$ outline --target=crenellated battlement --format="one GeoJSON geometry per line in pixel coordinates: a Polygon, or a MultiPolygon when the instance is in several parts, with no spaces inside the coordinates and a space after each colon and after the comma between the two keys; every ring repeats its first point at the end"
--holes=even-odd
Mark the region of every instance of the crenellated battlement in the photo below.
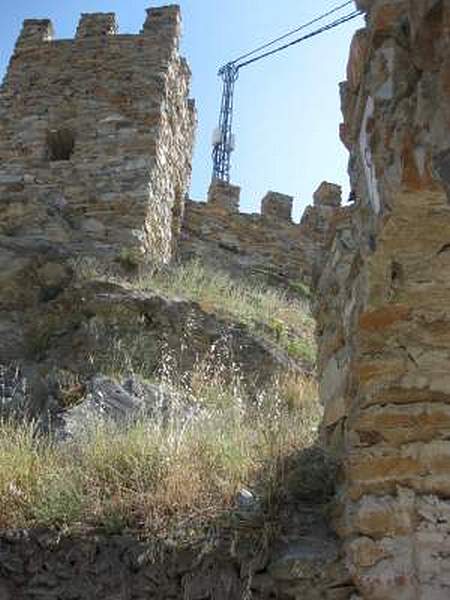
{"type": "Polygon", "coordinates": [[[239,213],[240,203],[240,194],[241,190],[239,186],[232,185],[219,179],[214,179],[211,183],[208,192],[208,205],[214,208],[219,208],[232,213],[239,213]]]}
{"type": "Polygon", "coordinates": [[[151,35],[166,36],[178,40],[181,35],[181,13],[179,5],[170,5],[168,6],[152,8],[147,9],[147,17],[141,32],[142,34],[147,36],[151,35]]]}
{"type": "Polygon", "coordinates": [[[313,196],[314,206],[319,207],[317,206],[325,207],[325,206],[337,208],[337,207],[341,206],[342,200],[342,191],[341,187],[335,184],[323,181],[315,192],[313,196]]]}
{"type": "MultiPolygon", "coordinates": [[[[120,35],[117,18],[115,12],[99,13],[82,13],[77,27],[75,38],[66,42],[72,41],[78,45],[82,42],[88,42],[92,44],[96,40],[108,38],[110,42],[119,44],[126,39],[141,38],[147,41],[153,39],[154,43],[160,48],[165,45],[178,48],[181,31],[181,14],[180,7],[176,5],[166,6],[146,9],[146,18],[140,33],[120,35]]],[[[59,40],[55,38],[55,30],[51,19],[26,19],[23,24],[15,46],[15,53],[37,47],[50,46],[55,53],[60,47],[59,40]]]]}
{"type": "Polygon", "coordinates": [[[272,283],[289,286],[289,282],[302,278],[306,281],[311,280],[323,261],[323,250],[327,244],[336,219],[341,210],[341,190],[339,186],[323,182],[314,196],[314,206],[308,206],[300,223],[293,223],[292,218],[293,197],[271,191],[262,198],[260,213],[247,214],[239,212],[240,187],[215,179],[209,189],[207,203],[187,200],[178,251],[179,257],[183,260],[198,258],[202,261],[240,276],[246,271],[249,276],[265,274],[272,283]]]}
{"type": "Polygon", "coordinates": [[[288,222],[292,222],[292,217],[293,197],[283,194],[271,191],[269,191],[264,197],[261,202],[261,214],[267,218],[275,220],[280,220],[288,222]]]}
{"type": "MultiPolygon", "coordinates": [[[[241,188],[216,178],[211,184],[208,191],[207,204],[207,208],[223,210],[223,211],[234,214],[240,214],[240,200],[241,188]]],[[[287,195],[276,192],[270,191],[261,199],[260,210],[260,216],[268,220],[275,221],[282,221],[288,223],[292,223],[292,216],[293,200],[292,196],[287,195]]]]}
{"type": "Polygon", "coordinates": [[[27,47],[33,47],[52,41],[54,34],[54,29],[51,20],[47,19],[26,19],[23,23],[21,31],[16,42],[15,50],[16,52],[21,49],[27,47]]]}
{"type": "Polygon", "coordinates": [[[77,29],[76,36],[77,39],[84,39],[90,37],[98,37],[114,35],[118,34],[118,25],[115,13],[82,13],[77,29]]]}

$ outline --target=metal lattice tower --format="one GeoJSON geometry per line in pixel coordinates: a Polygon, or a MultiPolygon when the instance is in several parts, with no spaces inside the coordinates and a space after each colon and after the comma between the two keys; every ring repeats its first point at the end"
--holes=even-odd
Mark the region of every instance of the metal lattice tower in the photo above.
{"type": "Polygon", "coordinates": [[[234,91],[235,83],[242,68],[280,52],[350,21],[363,14],[363,10],[357,9],[334,20],[313,31],[282,45],[270,50],[269,48],[298,32],[307,28],[352,4],[354,0],[346,0],[344,3],[284,34],[239,57],[223,66],[217,74],[223,79],[223,90],[218,129],[214,131],[212,143],[213,149],[212,153],[213,163],[213,180],[217,179],[229,183],[230,179],[231,157],[235,145],[232,130],[234,91]]]}
{"type": "Polygon", "coordinates": [[[239,68],[232,62],[225,65],[219,70],[218,75],[223,79],[223,91],[218,130],[214,131],[212,156],[213,158],[213,179],[218,179],[229,182],[230,178],[231,158],[231,154],[234,149],[234,137],[232,131],[234,88],[235,83],[238,77],[239,68]]]}

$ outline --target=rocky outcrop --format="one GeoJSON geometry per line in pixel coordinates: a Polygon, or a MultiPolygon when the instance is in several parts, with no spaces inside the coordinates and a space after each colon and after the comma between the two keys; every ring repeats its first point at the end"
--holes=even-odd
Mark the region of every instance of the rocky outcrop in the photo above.
{"type": "Polygon", "coordinates": [[[450,402],[448,314],[449,291],[450,187],[449,162],[450,91],[449,68],[450,52],[450,2],[444,0],[376,0],[357,3],[366,11],[367,28],[356,33],[352,44],[347,81],[342,87],[344,122],[340,134],[350,153],[350,176],[356,202],[341,213],[324,271],[318,279],[317,312],[322,396],[325,406],[324,434],[328,442],[341,452],[344,468],[335,520],[338,531],[344,541],[348,564],[362,597],[375,600],[395,598],[445,600],[450,594],[448,571],[450,566],[449,431],[448,411],[450,402]]]}
{"type": "Polygon", "coordinates": [[[140,291],[115,283],[93,281],[72,286],[57,298],[41,307],[39,311],[30,311],[25,319],[23,355],[15,361],[5,353],[3,363],[11,367],[2,369],[0,361],[0,403],[6,408],[31,403],[34,412],[43,413],[65,403],[61,395],[76,382],[83,382],[101,373],[139,373],[148,378],[156,377],[168,360],[179,376],[189,372],[203,360],[218,361],[233,372],[237,369],[250,390],[266,384],[277,374],[288,371],[310,371],[312,366],[308,360],[293,359],[267,336],[259,335],[243,324],[205,311],[197,303],[177,298],[168,298],[155,291],[140,291]],[[4,370],[4,402],[2,402],[2,382],[1,375],[4,370]]]}
{"type": "Polygon", "coordinates": [[[66,399],[78,393],[77,404],[59,411],[53,415],[51,430],[56,440],[82,442],[98,427],[107,424],[125,428],[142,419],[165,426],[172,420],[176,420],[183,426],[195,417],[200,411],[189,399],[167,386],[162,384],[151,383],[136,376],[130,376],[125,378],[120,382],[104,376],[95,376],[86,384],[77,385],[74,389],[66,391],[66,399]]]}

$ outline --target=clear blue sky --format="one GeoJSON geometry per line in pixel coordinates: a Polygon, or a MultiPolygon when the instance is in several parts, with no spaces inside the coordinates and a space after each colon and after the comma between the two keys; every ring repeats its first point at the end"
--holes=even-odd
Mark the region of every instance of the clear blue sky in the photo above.
{"type": "MultiPolygon", "coordinates": [[[[338,83],[345,78],[345,67],[352,33],[364,24],[361,17],[349,23],[243,70],[236,87],[235,128],[237,144],[233,159],[232,182],[242,186],[242,210],[258,211],[260,199],[269,188],[295,196],[295,211],[296,217],[311,200],[313,191],[323,179],[342,184],[346,194],[348,190],[346,170],[347,152],[339,141],[338,128],[341,119],[338,83]]],[[[191,197],[204,200],[211,175],[210,142],[212,131],[217,124],[222,82],[217,77],[217,68],[241,53],[281,34],[340,4],[341,0],[180,0],[182,10],[184,35],[182,49],[193,70],[192,95],[196,100],[199,114],[199,121],[193,169],[191,197]]],[[[170,3],[150,0],[7,0],[3,3],[0,27],[0,78],[5,70],[23,19],[28,18],[51,18],[58,38],[73,37],[80,12],[117,12],[121,33],[137,33],[143,24],[146,7],[170,3]]]]}

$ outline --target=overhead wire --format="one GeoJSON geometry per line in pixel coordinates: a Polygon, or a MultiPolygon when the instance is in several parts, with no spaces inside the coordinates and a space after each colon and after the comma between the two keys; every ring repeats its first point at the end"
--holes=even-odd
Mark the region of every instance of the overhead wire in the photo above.
{"type": "Polygon", "coordinates": [[[219,121],[220,142],[213,142],[213,177],[229,182],[230,172],[230,159],[233,148],[231,128],[232,121],[234,88],[240,69],[323,33],[349,21],[364,13],[362,10],[355,10],[332,21],[309,33],[268,51],[263,51],[286,39],[352,4],[354,0],[349,0],[344,3],[287,33],[272,40],[222,66],[218,73],[223,80],[223,87],[222,103],[219,121]]]}
{"type": "Polygon", "coordinates": [[[243,62],[232,61],[232,64],[238,69],[240,69],[255,62],[284,50],[297,44],[321,34],[353,19],[362,14],[362,11],[356,10],[318,29],[279,47],[269,51],[243,62]]]}
{"type": "Polygon", "coordinates": [[[278,37],[238,57],[232,61],[229,61],[233,64],[245,59],[279,42],[284,40],[298,32],[305,29],[318,22],[339,11],[353,3],[353,0],[349,0],[344,3],[321,15],[278,37]]]}

